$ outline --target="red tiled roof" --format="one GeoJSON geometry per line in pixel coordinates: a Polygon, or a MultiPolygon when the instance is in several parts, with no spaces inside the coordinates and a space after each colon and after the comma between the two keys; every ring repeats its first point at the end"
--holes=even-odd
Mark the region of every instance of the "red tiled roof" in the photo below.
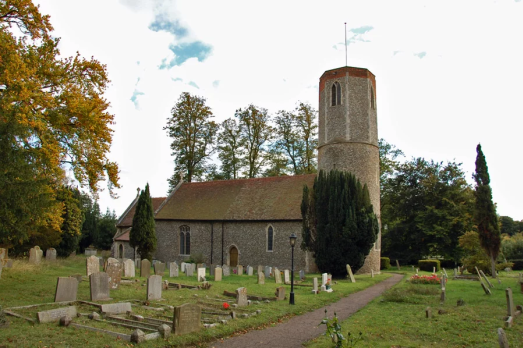
{"type": "Polygon", "coordinates": [[[155,219],[179,220],[301,220],[301,213],[300,209],[304,185],[312,187],[316,174],[289,176],[220,181],[184,183],[168,197],[163,206],[156,215],[155,219]]]}
{"type": "Polygon", "coordinates": [[[131,228],[128,228],[119,236],[115,238],[114,237],[114,241],[127,241],[127,243],[130,239],[129,238],[131,228]]]}
{"type": "MultiPolygon", "coordinates": [[[[136,208],[136,204],[137,200],[136,199],[130,204],[132,205],[130,209],[128,207],[127,213],[126,215],[121,217],[119,221],[122,221],[116,225],[118,226],[116,227],[130,227],[132,226],[132,222],[136,208]]],[[[160,206],[165,199],[167,197],[158,197],[156,198],[152,198],[153,210],[156,211],[160,206]]]]}

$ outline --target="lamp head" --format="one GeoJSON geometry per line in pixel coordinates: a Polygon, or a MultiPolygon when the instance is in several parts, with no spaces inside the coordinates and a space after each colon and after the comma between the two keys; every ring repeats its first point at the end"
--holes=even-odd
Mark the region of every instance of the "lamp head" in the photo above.
{"type": "Polygon", "coordinates": [[[297,237],[295,233],[292,233],[290,237],[289,236],[290,240],[290,243],[291,247],[294,247],[296,242],[297,237]]]}

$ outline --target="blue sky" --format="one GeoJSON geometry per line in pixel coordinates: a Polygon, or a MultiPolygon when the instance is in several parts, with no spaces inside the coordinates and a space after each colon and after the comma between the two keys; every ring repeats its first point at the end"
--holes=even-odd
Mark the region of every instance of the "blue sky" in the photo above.
{"type": "Polygon", "coordinates": [[[103,210],[108,207],[121,214],[136,194],[136,188],[149,183],[153,196],[164,196],[168,186],[166,181],[174,167],[169,147],[170,141],[163,129],[172,107],[182,92],[187,91],[205,97],[218,122],[233,116],[235,110],[253,103],[274,113],[281,109],[291,110],[299,100],[317,106],[319,78],[325,70],[345,65],[344,23],[347,23],[348,65],[367,68],[376,75],[379,136],[403,150],[408,157],[423,157],[434,161],[461,161],[471,183],[477,145],[480,141],[489,166],[494,197],[500,214],[523,220],[523,188],[519,181],[523,170],[521,136],[523,125],[523,52],[520,48],[523,32],[523,2],[515,0],[485,1],[481,0],[459,1],[319,1],[223,1],[71,0],[40,0],[41,12],[50,15],[56,36],[61,37],[60,48],[63,56],[72,56],[78,51],[85,57],[93,56],[106,65],[112,82],[106,94],[116,119],[114,138],[110,157],[120,165],[122,189],[118,191],[119,199],[114,201],[104,192],[99,199],[103,210]]]}

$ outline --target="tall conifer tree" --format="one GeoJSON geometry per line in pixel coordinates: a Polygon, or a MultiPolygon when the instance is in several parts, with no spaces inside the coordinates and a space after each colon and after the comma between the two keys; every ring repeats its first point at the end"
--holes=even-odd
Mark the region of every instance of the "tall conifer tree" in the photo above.
{"type": "Polygon", "coordinates": [[[149,191],[149,186],[147,183],[145,190],[141,191],[137,204],[132,224],[132,228],[130,234],[130,244],[132,248],[137,247],[137,253],[140,255],[141,259],[146,259],[151,260],[153,252],[156,250],[157,242],[155,231],[154,210],[153,212],[152,200],[149,191]]]}
{"type": "Polygon", "coordinates": [[[476,200],[475,204],[474,219],[477,226],[479,236],[481,245],[491,259],[491,268],[492,276],[496,278],[496,272],[495,263],[500,250],[501,238],[495,206],[492,200],[492,191],[490,185],[490,179],[487,164],[479,143],[476,148],[477,153],[475,174],[473,176],[476,182],[475,193],[476,200]]]}

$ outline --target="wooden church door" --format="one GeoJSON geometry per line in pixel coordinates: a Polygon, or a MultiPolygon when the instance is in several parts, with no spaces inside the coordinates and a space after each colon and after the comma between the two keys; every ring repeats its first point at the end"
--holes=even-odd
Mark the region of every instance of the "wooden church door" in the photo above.
{"type": "Polygon", "coordinates": [[[236,267],[238,264],[238,250],[237,248],[233,246],[230,250],[230,266],[232,267],[236,267]]]}

